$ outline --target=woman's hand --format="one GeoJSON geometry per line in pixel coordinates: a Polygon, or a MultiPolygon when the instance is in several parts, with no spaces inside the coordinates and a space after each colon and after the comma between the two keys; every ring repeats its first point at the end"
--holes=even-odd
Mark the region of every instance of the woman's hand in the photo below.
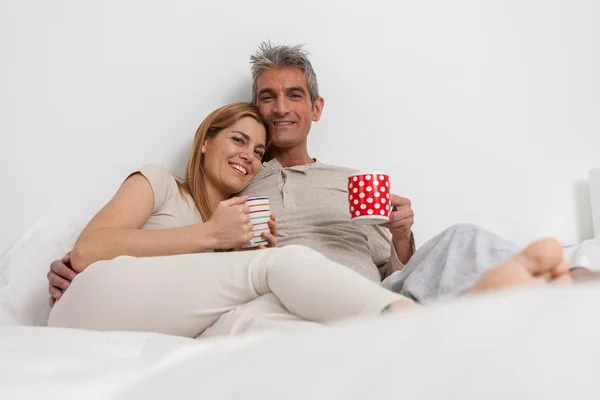
{"type": "Polygon", "coordinates": [[[230,249],[238,247],[248,242],[252,239],[252,225],[249,213],[249,208],[244,204],[247,200],[247,196],[234,197],[219,203],[212,216],[206,224],[210,227],[209,230],[214,245],[214,249],[230,249]]]}

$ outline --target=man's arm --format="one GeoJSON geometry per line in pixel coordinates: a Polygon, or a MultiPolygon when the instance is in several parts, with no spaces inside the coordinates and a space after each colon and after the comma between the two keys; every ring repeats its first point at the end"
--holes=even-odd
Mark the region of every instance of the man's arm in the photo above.
{"type": "Polygon", "coordinates": [[[396,237],[392,236],[392,244],[396,252],[398,259],[405,265],[406,265],[416,250],[414,236],[411,231],[408,237],[396,237]]]}
{"type": "Polygon", "coordinates": [[[402,270],[416,250],[415,245],[414,236],[411,229],[414,219],[414,213],[411,207],[410,200],[392,194],[392,211],[389,222],[382,225],[374,226],[372,231],[368,229],[369,235],[370,251],[374,262],[378,267],[382,282],[394,272],[402,270]]]}

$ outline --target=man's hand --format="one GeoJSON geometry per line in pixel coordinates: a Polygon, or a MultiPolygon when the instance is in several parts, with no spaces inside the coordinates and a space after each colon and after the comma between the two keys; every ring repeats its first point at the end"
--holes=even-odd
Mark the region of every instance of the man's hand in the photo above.
{"type": "Polygon", "coordinates": [[[259,245],[259,249],[263,249],[269,247],[277,247],[277,240],[276,238],[277,234],[277,230],[276,219],[275,214],[271,214],[270,219],[268,222],[268,227],[269,225],[270,232],[263,232],[261,235],[262,237],[267,239],[268,240],[268,244],[267,246],[263,245],[259,245]]]}
{"type": "Polygon", "coordinates": [[[389,222],[381,225],[389,230],[394,238],[410,240],[412,227],[414,223],[414,212],[411,206],[411,201],[408,199],[391,193],[391,201],[392,211],[389,218],[389,222]]]}
{"type": "Polygon", "coordinates": [[[69,286],[71,282],[75,277],[77,273],[71,269],[70,258],[71,253],[69,251],[62,259],[52,262],[47,276],[49,283],[49,295],[50,293],[49,304],[51,307],[59,300],[63,293],[69,286]]]}
{"type": "Polygon", "coordinates": [[[261,244],[256,247],[252,247],[242,248],[241,246],[234,249],[236,251],[250,251],[258,249],[263,249],[277,247],[277,237],[276,239],[277,232],[276,219],[275,214],[271,214],[268,224],[270,232],[264,232],[260,235],[264,238],[267,239],[268,243],[267,245],[261,244]]]}
{"type": "Polygon", "coordinates": [[[414,223],[414,212],[411,206],[411,200],[391,193],[391,202],[392,210],[390,214],[389,221],[381,226],[389,229],[392,235],[392,242],[399,260],[404,264],[408,262],[414,251],[412,236],[412,227],[414,223]]]}

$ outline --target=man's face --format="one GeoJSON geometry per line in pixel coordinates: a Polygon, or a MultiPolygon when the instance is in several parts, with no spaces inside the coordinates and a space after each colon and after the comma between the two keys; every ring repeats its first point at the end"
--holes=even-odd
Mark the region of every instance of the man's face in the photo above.
{"type": "Polygon", "coordinates": [[[281,149],[287,149],[302,146],[306,147],[306,139],[311,127],[312,121],[317,122],[320,118],[324,102],[322,98],[318,98],[314,105],[311,102],[306,79],[304,75],[300,70],[293,68],[271,68],[260,74],[257,80],[257,97],[256,102],[260,113],[270,126],[272,134],[271,139],[274,146],[281,149]]]}

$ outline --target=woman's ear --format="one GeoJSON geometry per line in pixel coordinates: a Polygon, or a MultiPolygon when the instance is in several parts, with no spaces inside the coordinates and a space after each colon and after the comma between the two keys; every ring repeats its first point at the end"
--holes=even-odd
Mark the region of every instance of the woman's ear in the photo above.
{"type": "Polygon", "coordinates": [[[206,150],[206,142],[205,140],[202,146],[201,153],[204,154],[205,154],[206,150]]]}

